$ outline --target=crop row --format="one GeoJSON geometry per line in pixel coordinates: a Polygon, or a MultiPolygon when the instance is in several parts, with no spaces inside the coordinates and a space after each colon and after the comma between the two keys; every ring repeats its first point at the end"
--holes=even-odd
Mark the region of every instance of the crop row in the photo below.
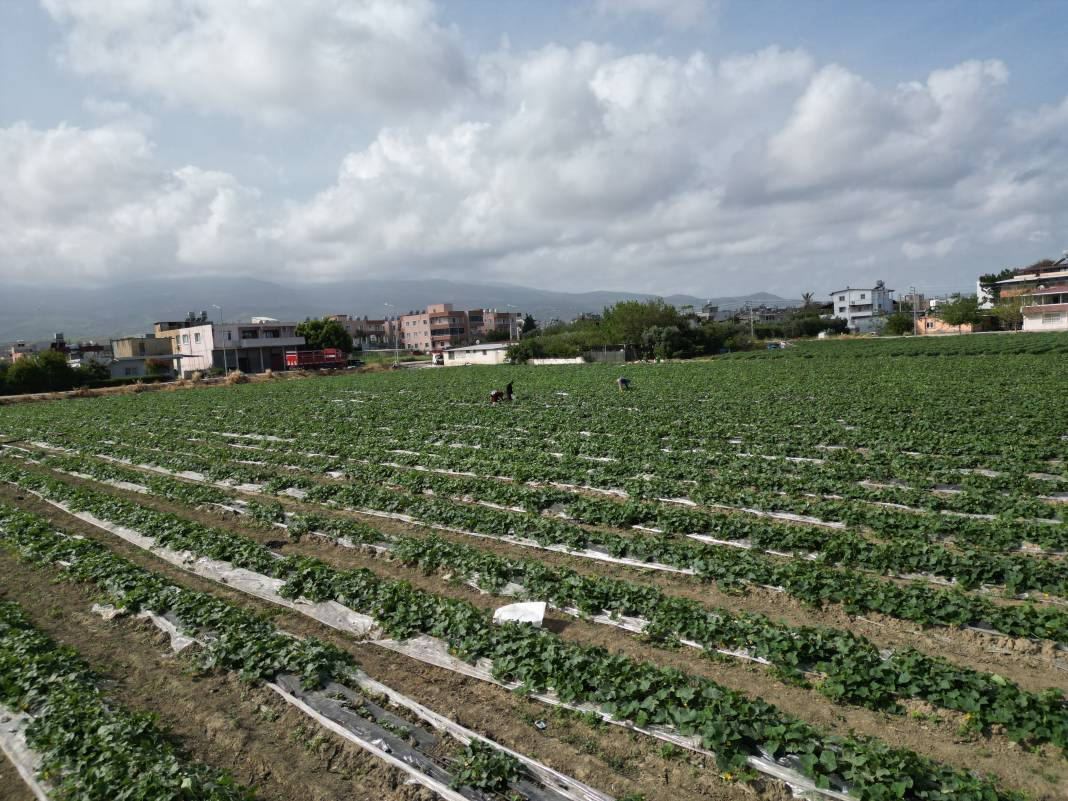
{"type": "MultiPolygon", "coordinates": [[[[525,598],[548,601],[558,608],[577,608],[582,614],[639,617],[648,621],[642,633],[656,643],[693,642],[707,649],[741,650],[768,661],[791,680],[803,680],[804,672],[821,674],[817,689],[829,698],[875,709],[900,711],[898,699],[915,698],[969,715],[978,727],[1003,726],[1011,739],[1027,742],[1052,741],[1064,750],[1068,745],[1068,709],[1060,692],[1028,693],[1002,677],[967,669],[907,648],[884,659],[872,642],[847,632],[821,627],[789,627],[754,613],[734,614],[723,608],[708,609],[696,601],[670,596],[654,587],[603,577],[588,577],[566,568],[551,567],[533,559],[510,559],[464,544],[435,537],[411,537],[387,534],[364,523],[316,515],[285,515],[280,505],[251,503],[247,507],[252,516],[266,523],[287,523],[291,537],[312,533],[359,545],[389,544],[390,556],[407,565],[475,581],[482,589],[499,594],[507,585],[519,585],[525,598]]],[[[217,488],[189,483],[162,476],[149,476],[111,464],[64,457],[44,460],[47,464],[92,475],[98,479],[142,483],[149,493],[185,504],[232,504],[233,496],[217,488]]]]}
{"type": "MultiPolygon", "coordinates": [[[[329,687],[335,693],[340,685],[351,691],[359,667],[349,654],[315,638],[297,638],[277,628],[267,618],[225,602],[212,595],[182,587],[113,553],[100,542],[65,534],[37,515],[0,503],[0,542],[16,552],[21,559],[37,565],[62,564],[71,579],[92,584],[104,591],[104,599],[130,614],[144,610],[176,620],[180,631],[196,639],[195,665],[204,670],[235,672],[242,680],[259,683],[295,677],[306,690],[329,687]]],[[[191,771],[177,764],[172,748],[153,732],[149,716],[127,716],[135,726],[120,718],[112,724],[101,716],[86,719],[86,726],[101,726],[99,740],[119,751],[128,746],[127,729],[137,738],[123,764],[108,753],[101,759],[86,742],[61,737],[61,727],[52,732],[66,748],[77,748],[87,767],[78,779],[68,776],[68,784],[90,787],[90,795],[59,795],[67,801],[112,801],[116,798],[142,798],[157,801],[224,801],[253,798],[251,793],[197,766],[191,771]],[[152,773],[137,769],[136,762],[156,748],[160,753],[152,773]],[[113,738],[107,733],[113,724],[120,736],[113,738]],[[128,782],[125,770],[134,778],[128,782]]],[[[438,759],[451,771],[454,787],[501,792],[516,799],[515,788],[531,789],[531,778],[518,760],[483,739],[474,739],[455,755],[437,746],[438,759]]],[[[413,727],[365,697],[345,708],[367,718],[372,731],[389,740],[394,730],[403,736],[393,747],[405,749],[404,733],[413,727]]],[[[42,662],[39,670],[28,670],[25,678],[47,683],[52,663],[42,662]]],[[[0,667],[12,666],[9,655],[0,643],[0,667]]],[[[420,754],[413,760],[416,770],[426,770],[427,759],[420,754]]],[[[55,700],[50,697],[40,706],[52,713],[55,700]]],[[[419,742],[434,742],[436,738],[422,730],[419,742]]],[[[30,726],[31,746],[39,747],[32,739],[36,730],[30,726]]],[[[537,798],[558,797],[554,792],[537,798]]],[[[46,754],[45,770],[52,765],[46,754]]],[[[431,776],[442,776],[431,768],[431,776]]]]}
{"type": "MultiPolygon", "coordinates": [[[[705,544],[668,535],[638,533],[626,536],[611,532],[587,530],[566,521],[453,502],[432,497],[408,495],[373,485],[316,485],[310,486],[303,500],[353,509],[407,514],[426,524],[454,528],[494,537],[522,537],[543,546],[563,546],[574,551],[596,550],[613,557],[692,570],[703,580],[714,580],[727,589],[739,590],[748,584],[776,587],[809,604],[841,603],[850,614],[874,611],[923,624],[988,626],[1004,634],[1068,642],[1068,611],[1030,604],[1004,605],[955,590],[941,590],[918,584],[903,585],[843,569],[835,569],[808,560],[783,561],[748,550],[705,544]]],[[[6,464],[0,464],[0,477],[19,484],[66,492],[66,485],[6,464]]],[[[280,479],[284,487],[291,483],[280,479]]]]}
{"type": "MultiPolygon", "coordinates": [[[[112,801],[117,798],[195,801],[247,801],[253,794],[216,769],[190,760],[175,747],[165,731],[158,727],[152,714],[128,711],[106,698],[100,688],[102,681],[72,649],[61,646],[36,629],[16,602],[2,601],[0,607],[0,700],[6,708],[29,712],[32,717],[25,731],[27,744],[40,758],[39,774],[55,797],[70,801],[112,801]]],[[[10,510],[0,510],[0,523],[6,531],[10,510]]]]}
{"type": "Polygon", "coordinates": [[[748,755],[758,751],[780,759],[788,755],[799,770],[822,786],[845,785],[857,799],[993,800],[1011,796],[984,778],[932,762],[910,751],[892,748],[875,739],[853,736],[832,737],[759,699],[753,700],[706,679],[563,640],[548,631],[515,624],[493,626],[488,615],[470,604],[413,588],[406,582],[381,579],[369,570],[338,570],[308,557],[277,558],[267,548],[227,530],[215,529],[94,493],[74,490],[64,500],[72,510],[88,511],[111,522],[151,533],[157,545],[217,560],[283,580],[279,592],[286,598],[336,602],[373,617],[386,634],[401,640],[420,633],[445,640],[451,652],[468,661],[489,660],[499,681],[517,682],[530,691],[553,690],[563,702],[592,703],[614,717],[640,726],[667,725],[686,735],[699,735],[703,747],[714,753],[721,770],[745,771],[748,755]]]}
{"type": "MultiPolygon", "coordinates": [[[[1025,543],[1055,550],[1068,550],[1068,525],[1037,522],[1034,518],[1050,519],[1068,506],[1021,498],[1021,489],[972,489],[949,497],[958,499],[957,506],[978,511],[998,509],[1001,516],[985,519],[916,508],[911,510],[878,504],[919,502],[903,490],[859,485],[856,481],[826,483],[781,473],[783,463],[795,470],[806,469],[796,463],[752,458],[738,460],[722,453],[706,453],[693,449],[674,449],[665,454],[660,446],[644,451],[615,440],[623,435],[613,435],[612,462],[597,462],[582,454],[532,451],[523,440],[502,446],[492,431],[479,431],[486,439],[475,447],[458,448],[438,431],[425,435],[418,424],[402,432],[363,431],[342,440],[331,440],[329,433],[312,428],[292,444],[261,440],[248,451],[247,459],[329,470],[350,467],[345,460],[381,462],[386,458],[403,464],[504,476],[519,482],[530,480],[567,482],[625,491],[633,500],[686,497],[703,506],[726,506],[796,514],[870,528],[877,537],[890,538],[900,535],[948,538],[968,547],[1003,550],[1018,548],[1025,543]],[[991,507],[981,499],[1001,499],[1001,504],[991,507]]],[[[79,447],[132,447],[135,443],[171,449],[174,441],[196,436],[206,455],[224,452],[218,446],[230,449],[228,438],[201,431],[156,425],[147,436],[139,425],[125,437],[122,424],[111,428],[113,440],[104,442],[90,432],[62,433],[63,444],[79,447]]],[[[898,458],[880,478],[887,482],[908,458],[898,458]]],[[[991,481],[974,473],[966,481],[991,481]]],[[[61,432],[52,431],[53,442],[61,432]]]]}
{"type": "MultiPolygon", "coordinates": [[[[653,527],[667,534],[701,534],[767,551],[818,554],[820,563],[851,567],[894,576],[923,573],[949,580],[966,589],[999,584],[1009,595],[1035,590],[1068,598],[1068,562],[1043,560],[1020,554],[1009,555],[969,549],[952,549],[930,542],[920,534],[901,534],[889,542],[876,542],[851,531],[830,531],[822,527],[770,522],[740,515],[721,514],[660,502],[622,502],[576,494],[559,489],[401,469],[373,464],[349,465],[343,473],[350,483],[394,486],[416,495],[429,494],[521,508],[534,515],[563,513],[576,523],[610,528],[653,527]]],[[[224,461],[224,454],[198,454],[187,461],[172,453],[167,461],[210,473],[213,478],[268,483],[275,487],[295,474],[224,461]]],[[[68,470],[101,470],[100,462],[86,462],[67,456],[46,457],[45,462],[68,470]]],[[[134,458],[156,457],[157,453],[111,448],[111,452],[134,458]]],[[[310,487],[306,481],[291,486],[310,487]]]]}

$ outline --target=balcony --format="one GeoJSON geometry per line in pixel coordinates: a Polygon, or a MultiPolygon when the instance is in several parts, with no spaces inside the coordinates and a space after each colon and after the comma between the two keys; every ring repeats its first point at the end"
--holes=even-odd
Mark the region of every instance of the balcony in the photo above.
{"type": "Polygon", "coordinates": [[[253,349],[262,348],[274,348],[281,347],[290,348],[301,347],[305,345],[305,340],[303,336],[294,336],[290,337],[267,337],[235,339],[230,341],[224,340],[216,343],[216,349],[232,350],[249,348],[253,349]]]}

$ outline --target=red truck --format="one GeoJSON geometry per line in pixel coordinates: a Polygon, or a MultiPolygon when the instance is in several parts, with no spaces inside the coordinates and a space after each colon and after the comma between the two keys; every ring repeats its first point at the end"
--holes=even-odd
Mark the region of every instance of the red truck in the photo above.
{"type": "Polygon", "coordinates": [[[344,351],[334,348],[287,351],[285,355],[286,369],[340,368],[347,366],[348,356],[344,351]]]}

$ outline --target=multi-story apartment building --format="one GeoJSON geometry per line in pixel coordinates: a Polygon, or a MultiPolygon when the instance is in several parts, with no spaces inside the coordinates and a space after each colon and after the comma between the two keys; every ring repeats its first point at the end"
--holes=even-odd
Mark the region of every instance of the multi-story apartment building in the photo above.
{"type": "Polygon", "coordinates": [[[1068,251],[1063,257],[1055,261],[1041,262],[1035,265],[1014,270],[1012,277],[997,282],[998,294],[1002,300],[1014,297],[1031,295],[1037,290],[1056,285],[1068,283],[1068,251]]]}
{"type": "Polygon", "coordinates": [[[1040,289],[1032,290],[1029,295],[1032,305],[1023,306],[1021,310],[1023,317],[1023,331],[1043,331],[1068,330],[1068,282],[1040,289]]]}
{"type": "Polygon", "coordinates": [[[305,338],[295,334],[296,322],[282,322],[269,318],[255,317],[246,323],[241,322],[214,324],[203,315],[180,322],[157,322],[154,327],[155,338],[173,338],[174,353],[181,356],[181,367],[183,375],[214,368],[226,371],[237,369],[247,373],[263,372],[268,369],[281,370],[285,368],[285,352],[305,345],[305,338]]]}
{"type": "Polygon", "coordinates": [[[343,314],[328,315],[327,319],[334,320],[342,324],[348,334],[352,337],[354,346],[358,345],[362,348],[380,348],[393,347],[393,337],[394,321],[385,319],[371,319],[365,316],[361,318],[343,314]]]}
{"type": "Polygon", "coordinates": [[[518,312],[503,312],[493,309],[457,310],[451,303],[429,304],[424,311],[400,315],[396,321],[384,321],[385,347],[392,345],[393,330],[389,327],[391,322],[395,325],[399,347],[408,350],[434,351],[466,346],[493,332],[501,333],[509,339],[517,339],[522,325],[522,315],[518,312]]]}
{"type": "Polygon", "coordinates": [[[831,293],[834,317],[845,320],[850,331],[862,333],[878,330],[881,320],[895,311],[892,296],[893,290],[886,288],[883,281],[878,281],[874,287],[869,289],[856,289],[848,287],[831,293]]]}

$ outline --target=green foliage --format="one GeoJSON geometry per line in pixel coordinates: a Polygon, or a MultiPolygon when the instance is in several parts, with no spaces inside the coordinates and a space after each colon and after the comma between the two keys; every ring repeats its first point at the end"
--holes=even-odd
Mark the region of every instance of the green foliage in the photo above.
{"type": "Polygon", "coordinates": [[[9,366],[4,376],[3,391],[10,394],[62,391],[75,387],[78,376],[75,371],[68,365],[64,353],[52,350],[46,350],[23,356],[9,366]]]}
{"type": "Polygon", "coordinates": [[[521,777],[520,762],[510,755],[496,749],[478,740],[474,740],[464,749],[453,772],[454,776],[452,786],[458,788],[466,787],[478,790],[499,793],[505,793],[511,784],[521,777]]]}
{"type": "MultiPolygon", "coordinates": [[[[26,730],[27,745],[41,756],[40,777],[51,784],[55,797],[70,801],[108,801],[120,797],[137,801],[250,801],[254,794],[215,769],[188,760],[176,747],[150,714],[127,711],[105,698],[99,688],[101,681],[72,649],[62,647],[34,628],[17,603],[0,602],[0,702],[10,708],[28,711],[34,717],[26,730]]],[[[40,535],[40,523],[5,509],[5,524],[34,527],[40,535]]]]}
{"type": "Polygon", "coordinates": [[[960,327],[966,324],[973,324],[979,322],[978,300],[976,296],[958,296],[950,302],[939,305],[936,311],[946,324],[960,327]]]}
{"type": "Polygon", "coordinates": [[[888,335],[898,336],[913,333],[913,318],[911,313],[900,311],[888,316],[881,332],[888,335]]]}
{"type": "Polygon", "coordinates": [[[347,332],[342,324],[335,320],[325,318],[321,319],[309,319],[298,324],[295,330],[296,336],[303,336],[309,348],[314,349],[335,348],[348,353],[352,351],[353,347],[352,337],[347,332]]]}
{"type": "Polygon", "coordinates": [[[680,321],[679,314],[674,307],[666,303],[660,298],[647,301],[622,301],[603,310],[603,325],[612,341],[630,344],[637,344],[641,342],[644,333],[650,328],[677,327],[680,321]]]}

